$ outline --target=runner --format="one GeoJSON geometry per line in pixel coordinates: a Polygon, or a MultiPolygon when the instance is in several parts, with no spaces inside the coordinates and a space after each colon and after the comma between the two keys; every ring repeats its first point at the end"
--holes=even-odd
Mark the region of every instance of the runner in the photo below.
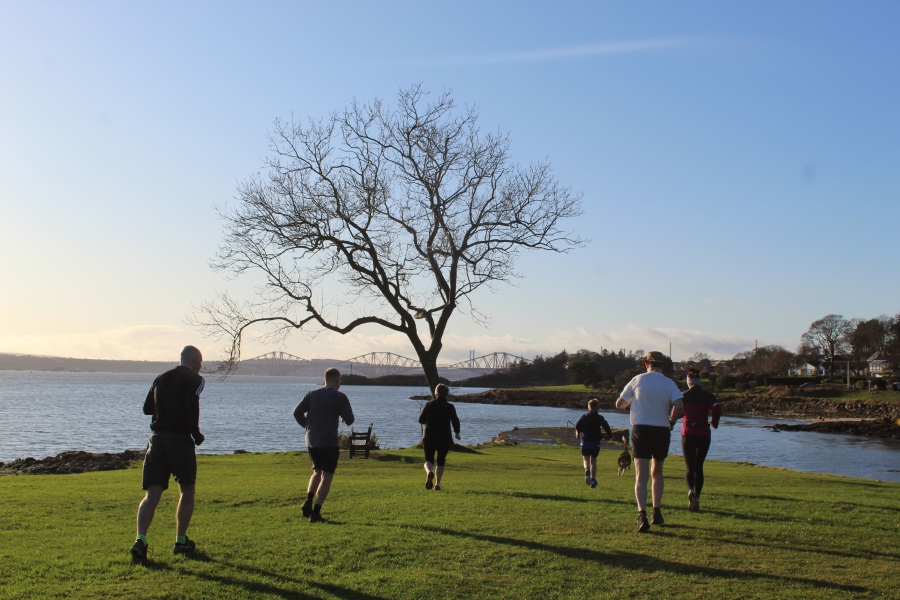
{"type": "Polygon", "coordinates": [[[355,419],[349,400],[346,395],[340,392],[340,372],[334,368],[328,368],[324,375],[324,387],[309,391],[295,408],[293,414],[297,422],[306,429],[305,439],[314,472],[309,481],[306,500],[301,509],[303,516],[313,523],[326,521],[321,515],[321,508],[329,493],[339,458],[338,427],[339,418],[347,425],[352,425],[355,419]]]}
{"type": "Polygon", "coordinates": [[[599,412],[599,400],[591,399],[588,403],[589,411],[580,417],[575,426],[576,437],[581,437],[581,449],[585,474],[585,483],[593,489],[597,487],[596,474],[596,460],[602,444],[602,430],[606,431],[609,438],[612,439],[612,431],[607,421],[599,412]]]}
{"type": "Polygon", "coordinates": [[[618,409],[630,408],[632,454],[635,460],[635,494],[639,513],[636,528],[641,533],[648,531],[651,524],[664,524],[661,510],[664,483],[663,476],[663,463],[668,454],[672,426],[670,422],[670,410],[674,405],[676,418],[681,415],[682,395],[675,383],[662,373],[667,360],[663,353],[654,351],[648,353],[642,362],[648,371],[637,376],[626,385],[616,403],[618,409]],[[652,490],[653,512],[652,521],[647,521],[646,510],[647,482],[652,470],[652,490]]]}
{"type": "Polygon", "coordinates": [[[144,403],[143,413],[152,416],[150,427],[152,431],[143,465],[142,486],[146,494],[139,507],[137,515],[137,538],[130,551],[134,562],[146,562],[148,549],[147,533],[162,495],[169,485],[169,478],[172,474],[180,489],[180,496],[176,511],[176,539],[173,554],[192,553],[197,545],[185,535],[193,513],[195,499],[196,463],[195,445],[200,446],[205,439],[199,428],[199,397],[204,387],[204,379],[199,374],[202,364],[202,354],[196,347],[186,346],[181,353],[181,365],[158,376],[153,383],[144,403]]]}
{"type": "MultiPolygon", "coordinates": [[[[700,495],[704,482],[703,465],[709,449],[711,440],[711,431],[707,418],[712,412],[712,427],[717,429],[721,412],[721,405],[714,395],[702,389],[699,369],[690,369],[686,380],[689,388],[683,397],[683,410],[682,443],[683,455],[686,467],[685,477],[689,491],[689,511],[698,513],[700,506],[700,495]]],[[[676,412],[671,421],[673,425],[678,419],[676,412]]]]}
{"type": "Polygon", "coordinates": [[[440,383],[435,389],[435,399],[426,404],[419,417],[419,423],[425,425],[423,436],[423,443],[425,458],[426,481],[425,488],[429,491],[433,486],[436,491],[441,490],[441,481],[445,466],[446,455],[452,445],[451,424],[456,439],[460,441],[460,423],[454,406],[448,402],[449,387],[440,383]],[[435,470],[435,453],[437,453],[436,466],[435,470]]]}

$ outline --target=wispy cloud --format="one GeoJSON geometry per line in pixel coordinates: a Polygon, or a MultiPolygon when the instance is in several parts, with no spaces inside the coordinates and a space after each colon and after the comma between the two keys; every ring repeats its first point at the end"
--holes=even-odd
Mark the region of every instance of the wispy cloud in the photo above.
{"type": "Polygon", "coordinates": [[[512,52],[444,57],[425,57],[407,60],[404,64],[415,65],[439,66],[441,65],[452,66],[486,64],[505,64],[560,60],[598,56],[649,52],[694,47],[709,43],[706,38],[686,37],[662,38],[613,42],[607,42],[512,52]]]}

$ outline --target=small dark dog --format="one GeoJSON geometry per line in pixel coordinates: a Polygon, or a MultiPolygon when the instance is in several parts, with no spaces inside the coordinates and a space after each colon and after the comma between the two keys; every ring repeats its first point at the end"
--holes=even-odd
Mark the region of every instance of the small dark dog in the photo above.
{"type": "Polygon", "coordinates": [[[624,475],[625,471],[630,469],[632,458],[628,450],[628,441],[626,436],[623,436],[622,439],[624,447],[623,451],[618,458],[618,475],[624,475]]]}

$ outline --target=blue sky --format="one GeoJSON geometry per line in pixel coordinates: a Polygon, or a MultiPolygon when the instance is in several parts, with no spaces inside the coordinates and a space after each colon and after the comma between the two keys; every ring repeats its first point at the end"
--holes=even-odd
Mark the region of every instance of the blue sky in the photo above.
{"type": "MultiPolygon", "coordinates": [[[[900,4],[892,2],[513,2],[245,3],[0,2],[0,351],[105,358],[169,359],[188,341],[215,355],[217,346],[184,324],[194,305],[226,289],[238,297],[249,293],[253,281],[229,281],[207,267],[223,232],[213,208],[234,198],[237,182],[259,171],[267,152],[266,134],[277,117],[321,117],[356,98],[393,100],[398,90],[418,82],[433,91],[451,88],[457,101],[476,104],[483,129],[509,132],[516,161],[549,160],[560,182],[584,193],[585,215],[570,225],[592,243],[567,255],[523,255],[517,266],[526,278],[475,298],[493,324],[484,329],[460,315],[452,322],[443,359],[504,349],[522,355],[599,347],[665,349],[672,340],[675,359],[700,351],[724,358],[754,343],[794,346],[811,321],[831,312],[863,318],[900,312],[898,216],[900,209],[900,4]]],[[[301,356],[344,358],[375,349],[411,354],[405,340],[372,327],[347,336],[289,340],[285,349],[301,356]]],[[[274,349],[251,341],[248,356],[274,349]]]]}

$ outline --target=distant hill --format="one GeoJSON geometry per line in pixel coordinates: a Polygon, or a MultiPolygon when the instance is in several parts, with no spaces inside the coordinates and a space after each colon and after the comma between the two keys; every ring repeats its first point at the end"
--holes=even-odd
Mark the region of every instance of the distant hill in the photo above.
{"type": "Polygon", "coordinates": [[[158,374],[177,366],[178,362],[140,361],[118,360],[83,359],[12,354],[0,354],[0,370],[64,371],[73,372],[111,372],[134,373],[147,373],[158,374]]]}

